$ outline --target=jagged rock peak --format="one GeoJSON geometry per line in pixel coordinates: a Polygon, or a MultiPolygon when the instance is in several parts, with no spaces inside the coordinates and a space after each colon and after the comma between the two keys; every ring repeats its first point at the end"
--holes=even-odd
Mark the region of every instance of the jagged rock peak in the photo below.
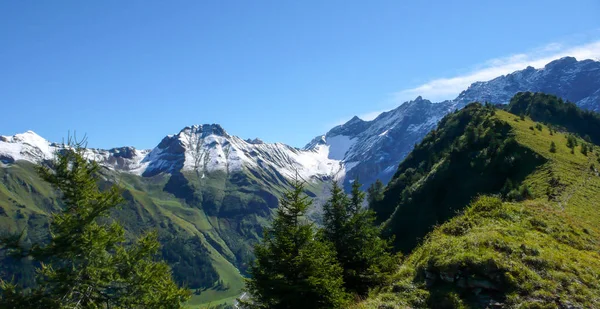
{"type": "Polygon", "coordinates": [[[313,150],[316,146],[321,145],[325,145],[327,144],[325,135],[321,135],[314,138],[302,149],[307,150],[313,150]]]}
{"type": "Polygon", "coordinates": [[[255,139],[246,139],[245,141],[250,144],[264,144],[266,143],[262,140],[258,138],[253,138],[255,139]]]}
{"type": "Polygon", "coordinates": [[[431,100],[425,99],[421,96],[418,96],[413,100],[406,103],[419,104],[430,104],[433,102],[429,101],[431,100]]]}
{"type": "Polygon", "coordinates": [[[109,149],[109,153],[116,158],[133,159],[136,155],[136,150],[134,147],[126,146],[125,147],[121,147],[109,149]]]}
{"type": "Polygon", "coordinates": [[[349,125],[355,123],[364,122],[364,120],[363,120],[357,116],[352,117],[349,121],[344,124],[345,125],[349,125]]]}
{"type": "Polygon", "coordinates": [[[204,137],[211,135],[223,136],[224,137],[229,137],[229,134],[218,124],[205,124],[199,125],[188,126],[182,129],[179,133],[192,134],[199,134],[204,137]]]}

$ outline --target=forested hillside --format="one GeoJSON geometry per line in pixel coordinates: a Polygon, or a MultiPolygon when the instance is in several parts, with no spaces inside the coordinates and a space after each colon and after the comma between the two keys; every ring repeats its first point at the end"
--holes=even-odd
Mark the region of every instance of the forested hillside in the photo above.
{"type": "Polygon", "coordinates": [[[437,129],[428,134],[400,166],[381,199],[373,205],[388,234],[396,237],[396,248],[408,254],[390,285],[373,293],[371,297],[359,304],[357,308],[407,308],[411,307],[450,308],[592,308],[600,306],[600,176],[600,147],[592,143],[598,116],[580,109],[555,97],[542,94],[522,93],[515,96],[507,108],[512,113],[475,103],[444,118],[437,129]]]}
{"type": "MultiPolygon", "coordinates": [[[[245,271],[252,258],[252,245],[261,237],[262,229],[270,219],[273,209],[277,207],[278,196],[286,187],[285,179],[264,181],[261,174],[239,174],[231,177],[224,173],[213,173],[203,177],[194,172],[181,173],[176,175],[160,174],[150,177],[141,177],[124,173],[118,173],[105,168],[99,170],[103,176],[101,186],[106,187],[115,183],[121,187],[124,203],[111,212],[111,217],[124,225],[127,237],[132,240],[145,232],[157,230],[162,245],[160,255],[172,268],[175,281],[195,291],[190,303],[197,304],[222,299],[232,299],[240,295],[245,271]]],[[[0,224],[2,232],[23,232],[24,243],[33,243],[48,241],[48,215],[59,210],[62,206],[57,192],[38,177],[34,164],[24,161],[18,161],[0,168],[0,224]]],[[[0,273],[5,280],[14,277],[24,286],[31,286],[33,282],[33,266],[26,260],[18,261],[5,257],[0,268],[0,273]]],[[[307,192],[317,189],[308,187],[307,192]]]]}

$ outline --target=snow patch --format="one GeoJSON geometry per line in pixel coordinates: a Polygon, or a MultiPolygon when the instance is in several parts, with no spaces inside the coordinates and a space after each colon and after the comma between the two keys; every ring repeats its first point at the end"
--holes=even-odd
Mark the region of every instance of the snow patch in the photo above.
{"type": "Polygon", "coordinates": [[[335,160],[343,160],[346,154],[351,147],[355,144],[357,139],[342,135],[327,137],[326,140],[327,144],[329,147],[329,151],[328,158],[335,160]]]}

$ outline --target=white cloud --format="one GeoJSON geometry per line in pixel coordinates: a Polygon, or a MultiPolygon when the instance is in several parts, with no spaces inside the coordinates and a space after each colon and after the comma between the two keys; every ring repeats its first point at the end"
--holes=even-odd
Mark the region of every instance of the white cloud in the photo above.
{"type": "Polygon", "coordinates": [[[475,81],[485,81],[531,66],[536,68],[540,68],[553,60],[567,56],[573,56],[579,60],[588,59],[600,60],[600,41],[597,41],[576,46],[566,47],[560,43],[552,43],[530,52],[512,55],[507,57],[492,59],[487,61],[476,69],[466,74],[448,78],[443,78],[435,79],[414,88],[403,90],[394,94],[394,99],[398,102],[403,102],[414,98],[419,95],[435,102],[449,99],[453,99],[463,90],[475,81]]]}

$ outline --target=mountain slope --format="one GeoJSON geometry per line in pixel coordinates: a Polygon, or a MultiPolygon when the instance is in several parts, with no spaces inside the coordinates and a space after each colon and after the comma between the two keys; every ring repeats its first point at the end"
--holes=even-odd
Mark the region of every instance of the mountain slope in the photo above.
{"type": "Polygon", "coordinates": [[[467,106],[462,110],[449,115],[442,119],[437,129],[430,132],[400,165],[394,177],[388,185],[383,199],[372,206],[377,213],[379,221],[387,220],[386,226],[389,233],[396,235],[397,248],[407,252],[414,248],[417,239],[424,237],[436,223],[446,221],[478,194],[499,192],[507,182],[521,182],[523,178],[539,165],[544,163],[544,159],[518,144],[514,139],[509,125],[493,117],[495,109],[474,103],[467,106]]]}
{"type": "MultiPolygon", "coordinates": [[[[387,207],[394,207],[394,213],[385,223],[400,241],[414,242],[413,235],[402,234],[405,230],[394,224],[408,221],[415,225],[422,223],[419,216],[414,218],[411,204],[419,203],[421,215],[428,212],[439,213],[439,208],[451,208],[458,211],[433,224],[431,230],[407,256],[390,286],[382,289],[356,308],[406,308],[410,307],[459,308],[593,308],[600,306],[600,205],[600,174],[597,167],[600,162],[600,148],[579,138],[574,153],[566,146],[571,133],[553,131],[547,126],[507,112],[470,104],[464,110],[449,116],[434,132],[430,133],[401,166],[386,190],[387,207]],[[456,167],[460,167],[464,176],[463,181],[484,182],[499,176],[493,170],[479,169],[477,156],[473,157],[474,166],[466,167],[451,159],[447,168],[439,168],[452,154],[433,150],[433,168],[406,184],[399,181],[413,165],[405,162],[418,155],[418,149],[446,149],[443,137],[432,139],[433,135],[448,134],[448,124],[460,117],[469,117],[463,114],[471,115],[469,123],[475,126],[477,115],[502,126],[485,126],[490,130],[509,128],[508,134],[499,134],[505,140],[513,140],[518,148],[529,152],[534,162],[523,161],[523,154],[514,153],[504,158],[528,169],[518,178],[510,178],[502,188],[479,193],[496,194],[478,198],[472,187],[463,187],[446,194],[438,204],[421,203],[418,198],[420,190],[428,188],[438,179],[446,179],[456,167]],[[456,209],[454,199],[463,195],[471,196],[474,200],[456,209]],[[478,176],[468,175],[472,171],[479,171],[478,176]]],[[[543,95],[529,96],[529,103],[537,102],[539,110],[543,95]]],[[[467,138],[468,126],[455,139],[459,143],[467,138]]],[[[516,95],[510,107],[524,103],[522,95],[516,95]]],[[[481,155],[489,151],[473,145],[468,147],[481,155]]],[[[484,162],[493,166],[493,156],[484,162]]],[[[433,196],[438,196],[435,190],[428,193],[433,196]]],[[[563,117],[554,117],[553,122],[563,117]]]]}
{"type": "Polygon", "coordinates": [[[329,147],[329,159],[342,160],[345,167],[345,179],[344,184],[347,189],[350,185],[350,181],[358,177],[362,183],[369,184],[379,179],[387,182],[392,176],[395,171],[400,160],[406,156],[414,144],[420,140],[424,135],[436,126],[438,121],[446,114],[454,109],[454,105],[448,102],[436,104],[418,97],[414,100],[403,104],[396,109],[381,114],[375,119],[371,121],[364,121],[356,117],[344,124],[334,128],[324,135],[316,138],[304,148],[313,150],[317,147],[329,147]]]}
{"type": "MultiPolygon", "coordinates": [[[[319,147],[305,152],[282,144],[268,144],[257,141],[246,141],[228,134],[218,125],[184,127],[178,134],[165,137],[158,146],[151,150],[139,150],[129,147],[106,150],[88,148],[86,155],[100,163],[105,181],[120,184],[126,201],[122,208],[114,211],[111,217],[124,223],[128,237],[136,237],[148,230],[158,230],[163,245],[162,255],[173,267],[175,279],[200,293],[190,301],[194,304],[238,296],[243,285],[242,276],[252,256],[251,247],[262,235],[262,227],[269,222],[273,210],[278,204],[278,198],[295,176],[307,181],[307,193],[313,196],[319,195],[324,182],[344,171],[338,160],[327,160],[327,147],[319,147]]],[[[25,230],[24,240],[28,242],[43,240],[47,235],[48,214],[60,207],[57,194],[39,179],[34,169],[35,164],[51,159],[55,151],[60,151],[62,145],[48,142],[32,131],[0,139],[0,232],[18,232],[25,230]]],[[[12,262],[3,264],[0,274],[8,278],[25,267],[12,262]]]]}

